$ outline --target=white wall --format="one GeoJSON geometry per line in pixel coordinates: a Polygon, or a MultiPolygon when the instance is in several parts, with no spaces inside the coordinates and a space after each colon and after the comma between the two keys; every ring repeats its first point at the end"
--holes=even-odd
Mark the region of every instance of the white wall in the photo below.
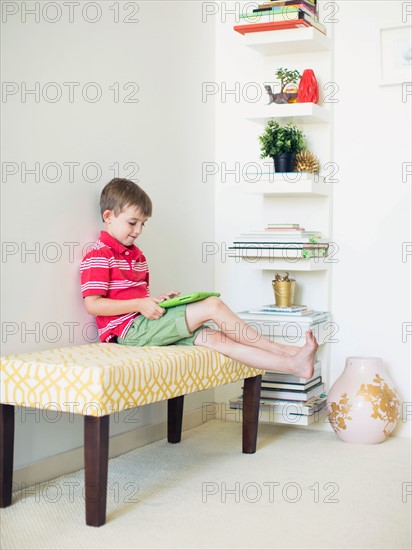
{"type": "MultiPolygon", "coordinates": [[[[100,2],[101,18],[95,23],[88,23],[79,10],[70,23],[68,8],[63,8],[60,21],[51,24],[45,20],[58,18],[52,7],[45,13],[39,11],[39,21],[29,14],[23,19],[22,6],[33,7],[35,2],[9,3],[20,8],[18,13],[9,15],[3,26],[3,82],[16,83],[18,94],[3,96],[2,199],[2,354],[16,353],[86,343],[95,337],[92,320],[84,310],[79,285],[79,267],[83,246],[97,238],[101,227],[98,204],[101,188],[115,175],[112,167],[118,162],[120,176],[131,177],[148,192],[154,203],[154,213],[140,242],[151,267],[151,286],[153,295],[176,288],[188,292],[198,289],[213,289],[213,263],[202,264],[202,242],[213,240],[213,187],[201,182],[201,161],[213,156],[214,124],[213,105],[201,103],[201,81],[214,79],[214,25],[202,23],[201,4],[196,2],[128,3],[100,2]],[[81,90],[89,82],[96,82],[102,91],[101,100],[95,103],[84,100],[81,90]],[[41,93],[53,95],[49,82],[55,82],[63,94],[55,104],[45,100],[41,93]],[[37,182],[34,175],[22,176],[23,162],[31,169],[39,162],[40,174],[37,182]],[[39,98],[21,95],[22,88],[33,89],[37,81],[40,89],[39,98]],[[64,82],[79,82],[72,104],[64,82]],[[124,99],[137,89],[138,103],[124,103],[124,99]],[[67,162],[79,163],[70,182],[67,162]],[[120,100],[115,103],[112,85],[119,82],[120,100]],[[93,162],[101,173],[99,178],[91,165],[85,176],[81,171],[93,162]],[[60,179],[50,182],[56,176],[51,161],[62,171],[60,179]],[[113,21],[116,15],[110,5],[119,5],[119,23],[113,21]],[[124,167],[125,163],[136,163],[139,172],[130,176],[133,166],[124,167]],[[125,23],[127,15],[138,19],[138,23],[125,23]],[[139,5],[139,13],[131,13],[134,5],[139,5]],[[6,175],[16,168],[17,174],[6,175]]],[[[83,431],[80,416],[70,423],[67,414],[57,423],[46,422],[38,411],[22,410],[17,413],[15,468],[82,445],[83,431]]],[[[165,415],[165,402],[139,410],[138,424],[125,424],[122,417],[111,425],[111,435],[163,419],[165,415]]],[[[211,400],[212,392],[187,396],[186,410],[194,409],[211,400]]],[[[84,15],[93,20],[97,13],[91,9],[84,15]]]]}
{"type": "MultiPolygon", "coordinates": [[[[402,243],[411,241],[410,227],[411,175],[406,183],[402,183],[402,162],[410,162],[410,115],[412,98],[402,103],[402,86],[379,87],[379,29],[402,25],[402,2],[392,1],[344,1],[324,4],[323,17],[334,18],[334,80],[339,87],[338,103],[334,104],[334,160],[337,164],[339,182],[334,185],[332,240],[339,245],[338,262],[333,265],[331,310],[333,320],[338,326],[337,343],[331,345],[330,383],[334,382],[344,368],[346,357],[356,355],[381,356],[406,408],[411,403],[410,360],[410,335],[406,342],[402,342],[402,323],[411,323],[410,288],[412,258],[402,262],[402,243]]],[[[242,166],[259,158],[258,136],[262,128],[244,119],[250,107],[241,94],[237,102],[235,96],[219,95],[217,99],[217,159],[233,169],[236,161],[242,166]]],[[[222,85],[233,89],[233,83],[238,82],[242,91],[251,82],[269,81],[267,61],[262,74],[262,55],[242,46],[242,36],[233,31],[234,17],[229,15],[226,22],[217,17],[216,79],[222,85]]],[[[241,232],[263,227],[269,219],[262,219],[262,197],[241,194],[235,175],[225,176],[220,171],[216,176],[216,236],[218,244],[241,232]]],[[[271,296],[270,280],[259,271],[216,258],[216,287],[227,297],[230,304],[236,310],[267,303],[271,296]]],[[[223,401],[240,394],[240,384],[216,390],[216,400],[223,401]]],[[[288,56],[280,65],[273,64],[272,72],[294,59],[297,69],[302,63],[302,56],[288,56]]],[[[407,431],[404,423],[400,423],[396,433],[405,435],[407,431]]],[[[303,62],[310,68],[311,54],[305,53],[303,62]]]]}
{"type": "MultiPolygon", "coordinates": [[[[372,9],[370,1],[352,2],[341,1],[337,17],[340,21],[335,26],[335,79],[339,87],[339,102],[335,106],[335,159],[339,167],[339,183],[335,185],[334,224],[334,237],[339,246],[339,263],[334,267],[333,284],[333,316],[339,327],[339,343],[332,347],[332,381],[343,371],[346,356],[361,355],[382,357],[388,372],[397,388],[404,406],[411,403],[411,335],[403,343],[402,324],[411,322],[411,256],[402,262],[402,243],[411,241],[410,225],[411,177],[402,182],[402,163],[410,162],[411,134],[411,96],[406,103],[402,103],[402,85],[380,87],[380,60],[379,39],[380,29],[402,26],[402,8],[405,3],[396,1],[375,2],[372,9]]],[[[397,432],[406,433],[406,426],[401,424],[397,432]]]]}
{"type": "MultiPolygon", "coordinates": [[[[2,104],[3,125],[2,166],[2,239],[4,243],[2,266],[2,353],[15,353],[83,343],[94,331],[82,332],[92,320],[84,311],[78,285],[78,268],[83,245],[95,239],[99,230],[98,199],[101,188],[113,175],[112,165],[133,162],[139,166],[137,180],[154,199],[154,214],[140,243],[151,265],[153,294],[177,287],[184,292],[202,288],[219,289],[233,308],[240,309],[264,300],[260,271],[243,272],[212,254],[202,263],[202,242],[217,242],[221,254],[226,235],[261,223],[261,199],[230,192],[229,182],[236,184],[235,176],[228,176],[225,185],[218,188],[214,212],[214,181],[210,176],[202,182],[202,163],[216,162],[219,182],[224,168],[233,169],[236,161],[252,162],[258,158],[257,127],[250,122],[244,132],[242,107],[233,95],[223,104],[219,94],[235,82],[246,83],[260,78],[253,65],[258,56],[252,51],[239,51],[230,15],[222,27],[222,10],[202,22],[201,2],[164,2],[159,16],[159,3],[139,2],[138,24],[123,23],[127,12],[120,11],[120,23],[114,23],[110,3],[102,2],[102,19],[93,25],[77,15],[71,24],[66,14],[55,25],[29,16],[24,24],[20,13],[10,16],[3,26],[3,81],[18,84],[18,92],[2,104]],[[55,104],[30,96],[24,104],[20,94],[24,81],[30,89],[39,81],[42,91],[47,82],[59,82],[64,96],[55,104]],[[30,175],[22,182],[22,162],[32,168],[37,161],[41,169],[52,161],[62,168],[62,177],[54,183],[30,175]],[[119,81],[122,100],[132,89],[121,89],[127,81],[139,84],[138,104],[115,103],[109,86],[119,81]],[[100,102],[87,103],[79,91],[88,82],[98,82],[104,92],[100,102]],[[93,162],[101,166],[101,177],[91,183],[82,176],[82,167],[93,162]],[[218,94],[201,101],[202,81],[219,84],[218,94]],[[72,104],[62,82],[80,82],[72,104]],[[70,183],[64,162],[77,162],[74,181],[70,183]],[[17,163],[18,174],[6,177],[4,170],[15,168],[17,163]],[[28,256],[23,248],[37,250],[28,256]],[[215,24],[219,31],[214,41],[215,24]]],[[[334,267],[332,313],[339,326],[339,343],[332,348],[331,381],[338,376],[348,355],[381,355],[404,401],[411,402],[409,342],[402,343],[402,323],[411,322],[409,281],[411,260],[402,263],[402,243],[411,241],[409,230],[410,179],[402,184],[401,163],[409,160],[411,101],[402,104],[400,86],[378,87],[379,28],[400,25],[402,2],[354,2],[344,1],[339,6],[335,28],[335,79],[339,86],[339,103],[335,105],[335,159],[339,166],[339,182],[335,187],[333,239],[340,244],[339,263],[334,267]],[[387,274],[394,278],[388,301],[384,293],[387,274]]],[[[17,417],[15,467],[82,445],[81,417],[72,424],[65,418],[57,424],[48,423],[27,411],[20,411],[17,417]]],[[[164,419],[164,403],[143,408],[138,426],[164,419]]],[[[195,408],[214,394],[188,396],[188,408],[195,408]]],[[[217,401],[236,395],[238,386],[215,391],[217,401]]],[[[113,435],[131,428],[122,422],[111,426],[113,435]]],[[[54,178],[52,166],[45,176],[54,178]]],[[[95,177],[91,167],[87,178],[95,177]]]]}

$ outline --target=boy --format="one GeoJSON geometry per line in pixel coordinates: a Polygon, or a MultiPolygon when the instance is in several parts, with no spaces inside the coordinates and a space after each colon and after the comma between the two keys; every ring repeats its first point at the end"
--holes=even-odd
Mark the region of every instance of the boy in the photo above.
{"type": "Polygon", "coordinates": [[[100,339],[104,342],[116,341],[121,345],[154,346],[174,344],[179,345],[198,345],[210,348],[252,367],[268,371],[291,373],[307,379],[312,376],[314,359],[318,345],[311,331],[306,331],[306,342],[303,347],[287,346],[272,342],[257,333],[253,328],[248,326],[217,297],[209,297],[204,300],[171,308],[166,310],[157,304],[161,301],[179,295],[179,291],[170,291],[155,298],[150,296],[149,285],[149,273],[145,256],[133,243],[141,233],[146,222],[152,214],[152,204],[150,198],[137,184],[125,179],[115,178],[106,185],[101,193],[100,206],[104,229],[95,245],[85,256],[81,264],[82,293],[88,314],[95,315],[100,339]],[[220,329],[214,330],[204,325],[208,321],[213,321],[220,329]]]}

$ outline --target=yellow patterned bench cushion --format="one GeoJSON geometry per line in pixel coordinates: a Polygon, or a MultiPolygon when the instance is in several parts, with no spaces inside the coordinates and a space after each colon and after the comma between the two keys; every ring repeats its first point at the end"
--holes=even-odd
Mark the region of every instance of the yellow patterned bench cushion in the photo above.
{"type": "Polygon", "coordinates": [[[95,416],[102,416],[134,407],[184,395],[255,376],[263,372],[249,367],[205,347],[186,346],[144,347],[133,347],[104,343],[97,343],[36,352],[5,356],[1,358],[1,374],[0,397],[1,403],[95,416]]]}

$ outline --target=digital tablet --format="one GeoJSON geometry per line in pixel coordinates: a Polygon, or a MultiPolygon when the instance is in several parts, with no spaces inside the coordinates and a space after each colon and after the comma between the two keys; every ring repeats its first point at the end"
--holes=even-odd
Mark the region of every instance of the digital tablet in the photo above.
{"type": "Polygon", "coordinates": [[[204,299],[211,296],[220,296],[220,293],[216,292],[197,292],[193,293],[175,297],[164,301],[157,304],[161,307],[166,308],[174,307],[180,305],[186,304],[204,299]]]}

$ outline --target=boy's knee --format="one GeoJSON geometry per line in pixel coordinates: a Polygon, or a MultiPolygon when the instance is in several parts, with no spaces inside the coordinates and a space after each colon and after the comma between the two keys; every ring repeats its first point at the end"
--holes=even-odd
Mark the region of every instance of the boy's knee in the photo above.
{"type": "Polygon", "coordinates": [[[220,298],[215,296],[212,296],[205,299],[207,306],[210,310],[213,313],[221,309],[224,304],[220,298]]]}
{"type": "Polygon", "coordinates": [[[212,328],[207,326],[205,326],[198,334],[194,342],[195,345],[210,347],[214,349],[218,348],[218,347],[222,342],[222,335],[221,331],[212,328]]]}

